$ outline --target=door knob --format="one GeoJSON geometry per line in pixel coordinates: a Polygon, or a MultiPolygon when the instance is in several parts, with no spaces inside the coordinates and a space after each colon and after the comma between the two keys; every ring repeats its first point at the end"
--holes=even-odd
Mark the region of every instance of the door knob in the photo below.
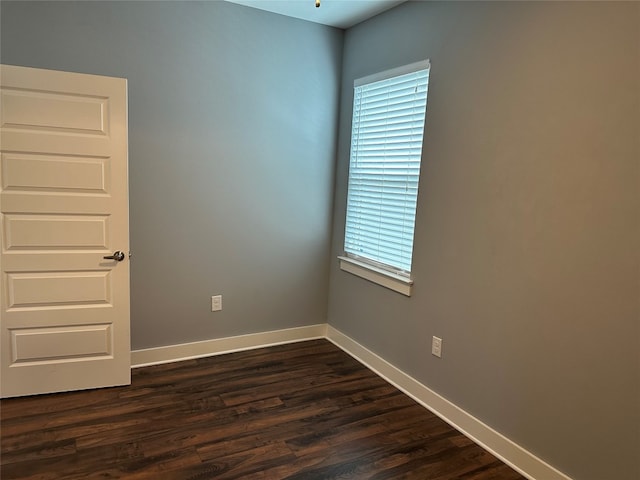
{"type": "Polygon", "coordinates": [[[122,252],[120,251],[116,251],[112,254],[114,255],[104,256],[103,259],[114,260],[118,261],[119,262],[124,260],[125,256],[126,255],[122,252]]]}

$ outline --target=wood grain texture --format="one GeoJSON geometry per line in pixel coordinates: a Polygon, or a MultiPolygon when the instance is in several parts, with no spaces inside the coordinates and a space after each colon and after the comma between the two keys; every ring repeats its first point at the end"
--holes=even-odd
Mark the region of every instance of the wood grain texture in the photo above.
{"type": "Polygon", "coordinates": [[[326,340],[316,340],[136,369],[131,386],[2,400],[0,404],[1,448],[1,479],[147,479],[186,480],[217,479],[416,479],[515,480],[524,478],[326,340]]]}

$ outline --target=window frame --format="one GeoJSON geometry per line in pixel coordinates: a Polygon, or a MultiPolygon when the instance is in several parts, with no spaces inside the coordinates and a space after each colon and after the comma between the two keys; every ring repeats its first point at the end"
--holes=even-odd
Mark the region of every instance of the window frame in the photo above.
{"type": "MultiPolygon", "coordinates": [[[[375,260],[346,251],[347,235],[347,223],[349,203],[349,193],[351,182],[351,172],[353,157],[353,152],[350,148],[349,161],[349,169],[347,185],[347,194],[345,214],[345,229],[343,237],[343,254],[338,257],[341,270],[342,270],[407,296],[411,296],[413,283],[411,272],[390,265],[386,265],[375,260]]],[[[351,145],[353,145],[354,135],[354,125],[353,121],[356,102],[356,89],[362,86],[427,69],[427,90],[425,94],[425,103],[428,96],[430,66],[430,59],[420,61],[359,78],[354,81],[354,94],[352,106],[352,119],[350,139],[351,145]]],[[[426,122],[426,106],[425,104],[424,120],[422,134],[418,175],[418,183],[420,174],[426,122]]],[[[415,244],[415,231],[411,241],[412,257],[415,244]]],[[[414,225],[416,211],[413,211],[414,225]]]]}

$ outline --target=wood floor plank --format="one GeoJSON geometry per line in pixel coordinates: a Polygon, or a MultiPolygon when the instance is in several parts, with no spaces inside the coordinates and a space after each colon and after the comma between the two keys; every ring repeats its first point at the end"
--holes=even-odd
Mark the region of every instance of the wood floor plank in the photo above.
{"type": "Polygon", "coordinates": [[[4,480],[52,480],[101,479],[161,480],[246,479],[257,480],[402,479],[431,480],[520,480],[524,478],[325,339],[141,368],[133,370],[131,386],[0,400],[0,477],[4,480]]]}

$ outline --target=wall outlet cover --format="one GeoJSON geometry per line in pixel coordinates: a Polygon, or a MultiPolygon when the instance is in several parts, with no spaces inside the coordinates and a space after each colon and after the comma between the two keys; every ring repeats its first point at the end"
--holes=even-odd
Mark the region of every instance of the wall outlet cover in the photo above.
{"type": "Polygon", "coordinates": [[[432,338],[432,354],[440,359],[442,355],[442,339],[438,337],[434,336],[432,338]]]}
{"type": "Polygon", "coordinates": [[[211,297],[211,310],[212,312],[221,311],[222,309],[222,295],[216,295],[211,297]]]}

